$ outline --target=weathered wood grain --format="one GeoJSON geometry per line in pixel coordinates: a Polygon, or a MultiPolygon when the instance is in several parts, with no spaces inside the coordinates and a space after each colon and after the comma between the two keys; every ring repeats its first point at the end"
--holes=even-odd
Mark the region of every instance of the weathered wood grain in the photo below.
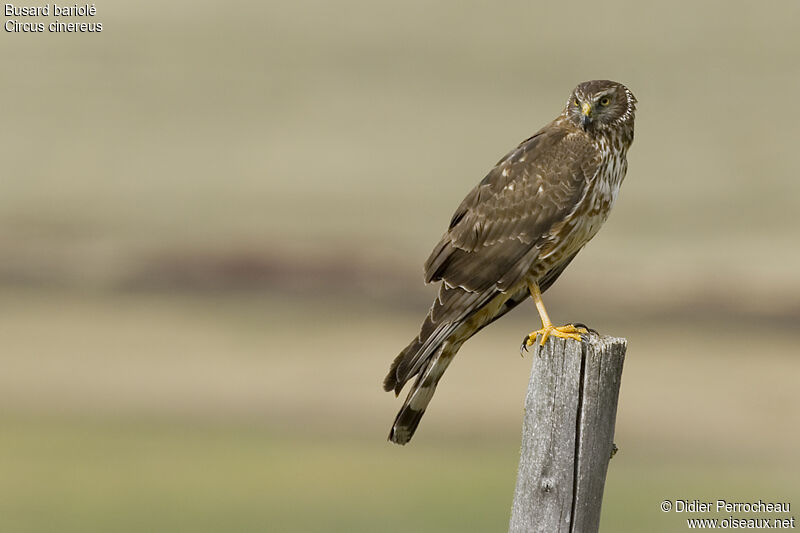
{"type": "Polygon", "coordinates": [[[526,396],[520,462],[509,531],[513,533],[589,533],[598,531],[603,492],[608,464],[614,448],[613,439],[618,397],[627,341],[623,339],[587,334],[582,342],[551,337],[544,346],[535,345],[530,383],[526,396]]]}

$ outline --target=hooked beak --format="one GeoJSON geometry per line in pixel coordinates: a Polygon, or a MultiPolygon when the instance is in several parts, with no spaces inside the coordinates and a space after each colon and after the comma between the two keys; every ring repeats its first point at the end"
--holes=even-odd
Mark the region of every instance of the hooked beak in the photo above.
{"type": "Polygon", "coordinates": [[[592,114],[592,108],[589,103],[583,102],[581,105],[582,114],[580,118],[581,120],[581,125],[585,128],[593,121],[592,114]]]}

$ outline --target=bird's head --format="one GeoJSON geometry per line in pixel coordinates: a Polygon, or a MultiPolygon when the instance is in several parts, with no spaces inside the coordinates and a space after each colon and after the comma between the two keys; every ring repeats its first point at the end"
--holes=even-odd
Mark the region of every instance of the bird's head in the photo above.
{"type": "Polygon", "coordinates": [[[580,83],[572,93],[569,99],[565,110],[567,117],[577,125],[587,131],[601,131],[611,128],[615,129],[633,125],[636,104],[637,100],[628,88],[621,84],[610,80],[594,80],[580,83]]]}

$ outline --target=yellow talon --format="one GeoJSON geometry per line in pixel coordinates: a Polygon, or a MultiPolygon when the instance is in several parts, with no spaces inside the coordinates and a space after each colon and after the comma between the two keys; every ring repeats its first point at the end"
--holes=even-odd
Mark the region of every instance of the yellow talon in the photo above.
{"type": "Polygon", "coordinates": [[[538,284],[534,282],[529,282],[529,289],[540,316],[542,323],[542,328],[529,334],[523,346],[524,347],[533,345],[538,335],[541,334],[540,345],[544,345],[548,337],[551,336],[581,341],[581,334],[588,333],[587,329],[570,324],[556,327],[552,325],[543,303],[541,293],[538,284]]]}
{"type": "Polygon", "coordinates": [[[581,341],[581,334],[588,333],[587,329],[581,327],[577,327],[571,324],[556,327],[551,324],[543,324],[543,328],[539,330],[530,333],[526,342],[527,347],[533,345],[538,335],[541,334],[540,345],[544,345],[548,337],[551,336],[581,341]]]}

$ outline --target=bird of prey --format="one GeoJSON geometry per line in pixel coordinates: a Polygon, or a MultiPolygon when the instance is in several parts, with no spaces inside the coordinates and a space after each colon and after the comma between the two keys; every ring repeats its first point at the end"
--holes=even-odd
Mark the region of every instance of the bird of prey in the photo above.
{"type": "Polygon", "coordinates": [[[417,377],[391,428],[388,440],[403,445],[411,439],[442,376],[462,344],[474,334],[532,296],[543,326],[525,337],[523,348],[532,345],[539,335],[541,345],[550,336],[579,340],[586,329],[571,324],[553,327],[541,297],[607,219],[627,170],[626,154],[633,140],[636,98],[626,86],[610,80],[594,80],[579,84],[572,92],[561,114],[502,158],[460,204],[450,222],[449,227],[425,263],[425,282],[441,281],[439,291],[421,327],[419,335],[395,358],[382,386],[398,395],[407,382],[417,377]]]}

